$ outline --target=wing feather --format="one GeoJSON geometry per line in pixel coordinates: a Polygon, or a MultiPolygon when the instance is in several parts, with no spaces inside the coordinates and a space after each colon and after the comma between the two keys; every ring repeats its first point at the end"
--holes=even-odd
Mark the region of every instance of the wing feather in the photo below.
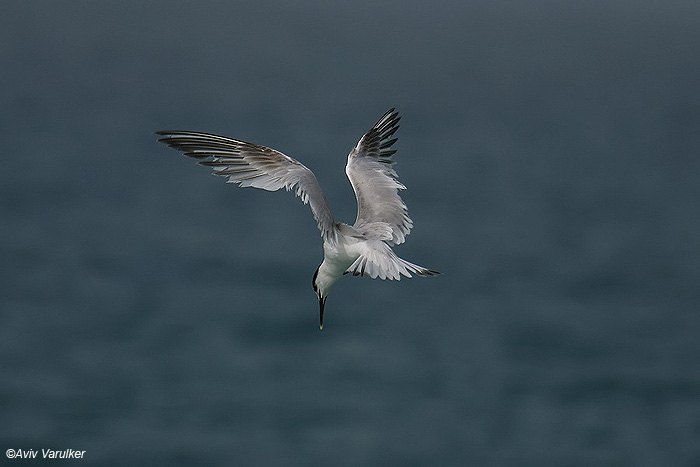
{"type": "Polygon", "coordinates": [[[172,148],[182,151],[185,155],[199,160],[200,165],[211,167],[215,175],[228,176],[228,183],[236,183],[243,187],[251,187],[274,191],[284,188],[288,191],[294,189],[296,194],[305,204],[309,204],[323,238],[327,241],[335,242],[337,238],[337,227],[324,194],[313,172],[296,160],[268,147],[216,135],[189,131],[159,131],[155,133],[162,137],[157,140],[172,148]]]}
{"type": "Polygon", "coordinates": [[[389,227],[391,234],[390,238],[381,238],[391,244],[399,244],[404,242],[412,226],[406,205],[397,192],[406,188],[398,180],[398,174],[392,169],[393,160],[389,159],[397,150],[391,148],[398,138],[390,138],[398,130],[400,117],[392,108],[363,136],[347,157],[346,173],[356,195],[358,207],[357,216],[354,226],[360,232],[370,234],[377,231],[386,231],[385,226],[389,227]],[[376,227],[378,222],[383,227],[376,227]]]}

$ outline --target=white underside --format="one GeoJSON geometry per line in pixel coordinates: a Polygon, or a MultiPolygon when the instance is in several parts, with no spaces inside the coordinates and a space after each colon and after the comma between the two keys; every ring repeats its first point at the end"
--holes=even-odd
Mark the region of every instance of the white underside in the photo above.
{"type": "Polygon", "coordinates": [[[346,273],[390,280],[400,280],[401,276],[411,277],[411,273],[422,275],[432,275],[432,271],[399,258],[393,251],[389,245],[382,240],[367,236],[347,224],[338,224],[339,229],[336,242],[324,242],[324,259],[319,269],[316,281],[319,288],[326,295],[331,287],[346,273]]]}

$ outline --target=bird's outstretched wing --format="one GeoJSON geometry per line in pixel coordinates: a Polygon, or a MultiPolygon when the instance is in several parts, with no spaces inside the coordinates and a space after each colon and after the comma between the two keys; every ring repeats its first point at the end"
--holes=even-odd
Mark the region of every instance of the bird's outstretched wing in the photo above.
{"type": "Polygon", "coordinates": [[[199,159],[199,165],[212,167],[215,175],[228,176],[228,183],[236,183],[243,187],[253,187],[273,191],[283,188],[287,190],[295,189],[295,193],[305,204],[309,204],[324,240],[335,242],[337,237],[337,228],[326,199],[314,174],[306,166],[276,150],[263,146],[216,135],[189,131],[159,131],[155,134],[162,136],[158,141],[183,152],[187,156],[199,159]]]}
{"type": "Polygon", "coordinates": [[[397,151],[389,148],[398,140],[390,137],[398,130],[400,117],[392,108],[363,136],[347,157],[346,173],[356,194],[358,208],[356,221],[353,228],[372,237],[383,240],[391,245],[403,243],[412,226],[412,222],[408,215],[407,207],[398,194],[398,190],[406,188],[398,180],[398,176],[391,166],[394,162],[389,158],[397,151]]]}

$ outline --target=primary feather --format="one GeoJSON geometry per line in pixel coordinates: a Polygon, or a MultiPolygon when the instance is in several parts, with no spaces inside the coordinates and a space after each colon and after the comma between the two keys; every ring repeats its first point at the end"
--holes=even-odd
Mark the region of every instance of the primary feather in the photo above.
{"type": "Polygon", "coordinates": [[[393,161],[389,158],[397,151],[390,148],[398,139],[390,137],[398,130],[400,117],[392,108],[362,137],[348,156],[346,172],[356,195],[358,208],[354,227],[361,232],[386,241],[391,245],[403,243],[413,224],[408,214],[407,207],[398,194],[398,190],[402,190],[406,187],[398,181],[398,176],[392,167],[393,161]]]}
{"type": "Polygon", "coordinates": [[[243,187],[253,187],[273,191],[283,188],[287,190],[295,189],[295,193],[305,204],[309,204],[325,241],[335,241],[337,228],[324,194],[313,172],[296,160],[276,150],[263,146],[217,135],[188,131],[159,131],[155,133],[162,136],[159,141],[181,151],[187,156],[200,159],[199,164],[205,166],[212,167],[215,175],[227,176],[230,183],[236,183],[243,187]]]}

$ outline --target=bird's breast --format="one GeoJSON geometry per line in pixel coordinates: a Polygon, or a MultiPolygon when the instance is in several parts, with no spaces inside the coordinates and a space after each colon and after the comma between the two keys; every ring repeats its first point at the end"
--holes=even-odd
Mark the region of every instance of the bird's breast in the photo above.
{"type": "Polygon", "coordinates": [[[360,255],[359,243],[361,240],[351,236],[338,235],[338,241],[332,244],[328,242],[324,243],[324,263],[328,272],[332,275],[342,275],[360,255]]]}

